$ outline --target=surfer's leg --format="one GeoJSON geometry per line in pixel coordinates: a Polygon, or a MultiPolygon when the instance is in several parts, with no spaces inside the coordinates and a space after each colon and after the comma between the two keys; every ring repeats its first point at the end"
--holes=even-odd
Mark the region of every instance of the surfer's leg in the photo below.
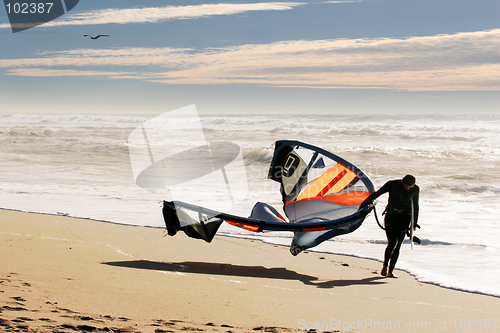
{"type": "Polygon", "coordinates": [[[389,262],[397,245],[397,233],[391,232],[386,230],[386,234],[388,242],[388,244],[385,250],[384,259],[384,267],[385,267],[389,266],[389,262]]]}
{"type": "Polygon", "coordinates": [[[392,252],[392,254],[390,258],[389,271],[388,276],[395,277],[392,273],[393,269],[394,269],[399,256],[400,248],[404,240],[405,236],[405,232],[401,232],[403,233],[394,233],[394,236],[396,240],[396,244],[392,252]]]}

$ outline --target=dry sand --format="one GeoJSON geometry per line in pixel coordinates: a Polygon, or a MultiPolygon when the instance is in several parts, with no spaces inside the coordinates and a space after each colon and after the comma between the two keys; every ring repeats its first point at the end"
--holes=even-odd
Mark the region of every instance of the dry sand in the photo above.
{"type": "Polygon", "coordinates": [[[397,270],[398,280],[379,276],[380,263],[375,261],[321,253],[305,252],[296,257],[291,256],[287,248],[249,240],[217,236],[210,244],[178,234],[174,237],[165,237],[162,229],[113,224],[65,217],[0,210],[0,331],[7,332],[169,332],[176,331],[237,332],[288,332],[304,330],[352,332],[382,332],[406,330],[433,332],[474,330],[491,332],[500,331],[500,298],[457,291],[418,282],[409,274],[397,270]]]}

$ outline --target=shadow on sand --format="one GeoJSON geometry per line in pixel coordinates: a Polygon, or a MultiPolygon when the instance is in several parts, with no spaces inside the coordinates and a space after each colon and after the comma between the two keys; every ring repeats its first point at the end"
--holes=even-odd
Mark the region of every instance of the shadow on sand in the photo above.
{"type": "Polygon", "coordinates": [[[169,262],[162,262],[143,260],[134,260],[130,261],[103,262],[103,264],[112,266],[130,268],[170,272],[189,273],[243,277],[248,277],[287,280],[298,280],[307,285],[312,285],[321,288],[343,287],[353,285],[371,285],[385,283],[377,280],[384,279],[383,277],[372,277],[359,280],[344,280],[318,281],[317,277],[298,273],[294,271],[283,268],[268,268],[261,266],[250,266],[236,265],[221,263],[193,262],[189,261],[173,263],[169,262]]]}

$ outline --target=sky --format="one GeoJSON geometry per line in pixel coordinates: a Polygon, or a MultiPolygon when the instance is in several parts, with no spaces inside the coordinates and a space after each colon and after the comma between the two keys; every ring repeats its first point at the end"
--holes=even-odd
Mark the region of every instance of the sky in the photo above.
{"type": "Polygon", "coordinates": [[[80,0],[76,7],[61,17],[42,25],[15,33],[11,30],[5,6],[0,9],[0,114],[40,113],[45,114],[159,114],[195,103],[199,113],[232,115],[263,114],[500,114],[500,0],[387,0],[257,1],[133,0],[80,0]],[[110,34],[93,41],[85,35],[110,34]]]}

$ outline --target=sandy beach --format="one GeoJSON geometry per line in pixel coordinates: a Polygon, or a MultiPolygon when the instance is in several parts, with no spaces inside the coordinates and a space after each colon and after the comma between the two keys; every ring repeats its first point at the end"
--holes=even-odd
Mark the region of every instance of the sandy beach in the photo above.
{"type": "Polygon", "coordinates": [[[374,332],[407,330],[433,332],[470,330],[500,332],[500,298],[453,290],[419,282],[405,272],[397,271],[398,280],[379,276],[380,262],[345,256],[306,252],[296,257],[291,256],[287,248],[250,240],[218,236],[210,244],[178,234],[174,237],[165,237],[162,229],[114,224],[67,217],[0,210],[1,269],[0,274],[0,332],[167,332],[190,331],[225,332],[283,332],[306,331],[374,332]]]}

